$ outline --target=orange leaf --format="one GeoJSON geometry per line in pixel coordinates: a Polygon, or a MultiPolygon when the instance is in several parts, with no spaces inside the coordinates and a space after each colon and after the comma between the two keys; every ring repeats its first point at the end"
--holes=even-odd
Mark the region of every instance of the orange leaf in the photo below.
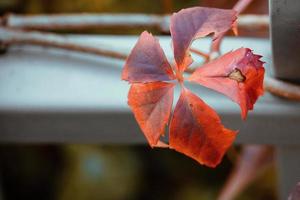
{"type": "Polygon", "coordinates": [[[153,83],[140,83],[132,84],[128,96],[128,103],[131,108],[138,123],[143,132],[147,139],[151,147],[157,146],[164,146],[162,142],[159,141],[160,136],[164,134],[166,125],[168,123],[171,112],[173,100],[174,86],[176,86],[172,83],[158,82],[153,83]]]}
{"type": "Polygon", "coordinates": [[[170,136],[169,143],[170,147],[194,159],[200,163],[210,167],[214,167],[220,163],[223,156],[234,140],[237,132],[227,129],[222,125],[219,117],[215,111],[202,101],[202,100],[187,89],[183,88],[179,99],[174,111],[173,117],[170,124],[170,136]]]}
{"type": "Polygon", "coordinates": [[[212,8],[196,7],[192,7],[194,8],[183,9],[176,13],[172,15],[171,20],[170,30],[173,42],[174,54],[175,59],[177,64],[178,71],[182,72],[192,63],[192,59],[188,51],[191,44],[194,39],[202,37],[214,32],[214,40],[227,31],[231,29],[236,19],[236,12],[233,10],[228,10],[212,8]]]}
{"type": "Polygon", "coordinates": [[[147,82],[166,81],[175,79],[172,69],[162,49],[159,44],[158,40],[154,38],[151,34],[146,31],[144,31],[141,35],[138,41],[128,57],[122,73],[122,79],[131,82],[129,83],[143,82],[147,82]]]}
{"type": "Polygon", "coordinates": [[[190,76],[188,80],[202,85],[209,88],[217,91],[227,96],[235,102],[239,104],[241,108],[241,114],[243,119],[245,119],[247,115],[248,110],[252,110],[255,103],[259,96],[263,94],[263,83],[264,73],[263,62],[259,60],[261,56],[253,54],[250,49],[246,48],[241,48],[231,52],[230,52],[211,62],[199,68],[190,76]]]}

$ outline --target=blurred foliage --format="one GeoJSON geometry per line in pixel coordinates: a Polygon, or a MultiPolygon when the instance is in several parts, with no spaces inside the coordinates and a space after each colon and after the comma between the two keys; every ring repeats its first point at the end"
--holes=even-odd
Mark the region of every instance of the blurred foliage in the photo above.
{"type": "MultiPolygon", "coordinates": [[[[199,5],[199,0],[188,0],[184,1],[180,0],[172,0],[174,1],[166,0],[96,0],[28,0],[0,0],[1,1],[8,2],[6,3],[0,3],[0,14],[3,14],[11,12],[27,14],[55,13],[136,13],[163,14],[177,11],[181,9],[181,8],[199,5]],[[170,5],[166,6],[167,2],[171,2],[170,5]]],[[[73,31],[73,33],[83,33],[106,34],[137,34],[144,30],[143,28],[130,28],[126,29],[114,28],[107,28],[104,30],[95,28],[91,29],[82,31],[73,31]]],[[[154,29],[147,29],[154,34],[160,33],[154,29]]],[[[60,31],[58,32],[64,33],[64,31],[60,31]]]]}
{"type": "Polygon", "coordinates": [[[46,200],[55,199],[57,184],[57,177],[61,177],[61,171],[63,167],[63,156],[60,152],[60,148],[52,146],[44,145],[41,147],[30,147],[19,145],[5,145],[0,147],[0,185],[2,188],[4,199],[44,199],[46,200]]]}
{"type": "MultiPolygon", "coordinates": [[[[40,0],[0,0],[0,7],[3,12],[6,8],[6,11],[16,11],[22,13],[72,13],[84,12],[101,13],[99,12],[114,13],[122,12],[125,13],[165,13],[165,6],[164,0],[104,0],[40,0]]],[[[199,5],[199,0],[175,0],[171,2],[173,12],[185,7],[199,5]]]]}
{"type": "Polygon", "coordinates": [[[87,199],[91,200],[102,199],[132,199],[139,188],[139,165],[137,157],[135,153],[131,153],[126,147],[121,148],[117,147],[113,148],[102,147],[91,145],[69,145],[65,147],[63,152],[65,156],[66,165],[63,174],[59,198],[58,199],[64,200],[68,199],[77,200],[87,199]]]}
{"type": "MultiPolygon", "coordinates": [[[[11,12],[13,11],[23,13],[70,13],[87,12],[98,13],[102,12],[111,13],[155,13],[160,14],[175,12],[183,8],[200,5],[203,6],[223,8],[230,8],[234,5],[237,0],[150,0],[94,0],[48,0],[0,0],[0,10],[3,12],[11,12]]],[[[246,9],[245,13],[255,13],[264,14],[268,13],[268,0],[262,0],[260,1],[253,1],[250,6],[246,9]]]]}
{"type": "MultiPolygon", "coordinates": [[[[79,200],[83,199],[96,200],[100,199],[109,200],[137,200],[141,199],[146,200],[158,200],[162,199],[166,200],[170,199],[175,200],[207,200],[216,199],[217,195],[229,174],[232,167],[231,161],[229,161],[226,156],[222,163],[215,169],[211,169],[200,165],[196,162],[174,151],[163,149],[152,149],[147,146],[108,146],[86,145],[68,145],[52,146],[43,145],[37,146],[25,145],[0,145],[1,175],[1,184],[4,190],[4,196],[6,200],[25,199],[37,199],[50,200],[54,199],[63,200],[79,200]]],[[[252,199],[261,200],[269,200],[276,199],[274,192],[275,185],[274,174],[275,170],[269,170],[266,174],[250,186],[237,200],[245,200],[252,199]]]]}
{"type": "MultiPolygon", "coordinates": [[[[137,13],[160,14],[164,14],[176,12],[183,8],[200,5],[204,6],[222,8],[231,8],[237,0],[150,0],[86,0],[15,0],[0,0],[0,14],[11,12],[27,14],[54,13],[137,13]]],[[[71,33],[83,33],[106,34],[138,34],[144,30],[144,28],[113,28],[99,29],[95,28],[82,31],[74,31],[71,33]]],[[[268,0],[263,0],[261,1],[255,1],[246,9],[246,13],[255,13],[264,14],[268,13],[268,0]]],[[[268,37],[268,30],[255,31],[239,29],[239,34],[245,36],[268,37]]],[[[160,32],[154,29],[147,29],[154,34],[161,34],[160,32]]],[[[64,33],[66,31],[59,31],[60,33],[64,33]]]]}
{"type": "Polygon", "coordinates": [[[238,200],[252,200],[257,198],[263,200],[263,199],[268,200],[277,199],[278,197],[274,190],[277,186],[277,183],[276,170],[274,165],[271,169],[268,170],[267,169],[265,173],[252,183],[251,184],[242,194],[241,193],[237,199],[238,200]]]}

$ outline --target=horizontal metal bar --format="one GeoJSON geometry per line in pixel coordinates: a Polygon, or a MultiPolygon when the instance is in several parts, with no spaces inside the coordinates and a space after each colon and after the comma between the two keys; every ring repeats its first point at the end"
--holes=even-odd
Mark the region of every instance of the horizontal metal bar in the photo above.
{"type": "MultiPolygon", "coordinates": [[[[126,144],[145,143],[144,137],[130,112],[77,112],[50,112],[12,112],[0,114],[0,127],[1,133],[0,142],[9,142],[18,143],[22,142],[31,143],[83,143],[126,144]]],[[[272,144],[279,145],[286,144],[290,145],[299,144],[300,139],[299,132],[299,116],[295,114],[291,115],[282,108],[277,108],[278,110],[274,112],[270,111],[267,113],[258,113],[250,115],[247,121],[243,122],[240,118],[239,113],[231,111],[221,113],[222,119],[226,126],[234,129],[238,129],[240,132],[237,138],[237,143],[258,144],[272,144]]],[[[300,109],[295,107],[295,112],[299,113],[300,109]]],[[[258,106],[258,109],[262,109],[262,106],[258,106]]]]}
{"type": "MultiPolygon", "coordinates": [[[[121,68],[125,62],[123,61],[59,50],[27,46],[11,47],[8,53],[0,56],[0,143],[18,143],[22,142],[29,143],[97,143],[108,144],[119,143],[126,144],[145,143],[144,137],[141,133],[126,103],[129,85],[120,79],[121,68]]],[[[300,104],[296,102],[286,101],[267,94],[258,101],[254,111],[250,112],[247,121],[241,121],[239,107],[223,96],[197,85],[187,85],[222,116],[222,120],[228,128],[240,130],[236,143],[279,144],[300,144],[300,104]]],[[[254,52],[263,55],[267,65],[267,71],[270,64],[270,49],[268,40],[239,38],[225,38],[222,48],[223,53],[241,46],[252,48],[254,52]]],[[[95,37],[73,36],[68,39],[83,42],[87,45],[93,45],[102,44],[112,48],[117,47],[125,53],[129,52],[138,37],[107,36],[95,37]]],[[[172,51],[170,45],[170,37],[160,37],[160,41],[168,57],[172,59],[172,51]]],[[[203,50],[209,50],[210,39],[205,39],[195,42],[192,47],[203,47],[203,50]]],[[[176,90],[175,101],[178,96],[178,90],[176,90]]]]}

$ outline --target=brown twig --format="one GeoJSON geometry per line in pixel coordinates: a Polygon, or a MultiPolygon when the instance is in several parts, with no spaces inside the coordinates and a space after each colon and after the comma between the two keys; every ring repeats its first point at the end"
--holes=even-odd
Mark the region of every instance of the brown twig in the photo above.
{"type": "MultiPolygon", "coordinates": [[[[41,30],[70,30],[91,28],[116,27],[124,28],[137,27],[142,27],[144,28],[153,27],[163,32],[169,32],[170,15],[157,15],[135,14],[64,14],[42,15],[24,15],[8,14],[1,18],[3,22],[8,27],[28,29],[41,30]]],[[[246,28],[257,29],[268,28],[269,24],[269,19],[268,15],[240,15],[238,21],[238,26],[242,28],[244,27],[246,28]]]]}
{"type": "Polygon", "coordinates": [[[219,196],[217,199],[220,200],[236,199],[236,198],[251,182],[257,178],[264,172],[273,164],[274,160],[274,151],[272,147],[261,145],[244,145],[242,152],[234,168],[226,182],[225,186],[223,187],[219,196]]]}
{"type": "Polygon", "coordinates": [[[280,80],[266,76],[264,80],[264,87],[266,91],[268,91],[273,94],[278,96],[283,97],[287,99],[298,101],[300,101],[300,86],[295,84],[290,83],[280,80]]]}
{"type": "MultiPolygon", "coordinates": [[[[300,85],[298,85],[287,82],[277,79],[273,78],[269,76],[265,76],[264,81],[264,89],[269,92],[277,96],[282,97],[287,99],[296,101],[300,101],[300,85]]],[[[185,72],[190,74],[194,72],[196,70],[193,68],[187,68],[185,72]]],[[[198,54],[198,55],[206,57],[205,56],[205,55],[198,54]]],[[[194,50],[192,51],[196,51],[198,50],[194,50]]]]}
{"type": "MultiPolygon", "coordinates": [[[[36,31],[28,31],[4,27],[0,27],[0,40],[1,44],[5,46],[17,44],[29,44],[41,46],[52,47],[81,52],[87,53],[119,59],[125,60],[128,55],[116,50],[113,50],[105,48],[100,48],[99,45],[97,47],[93,47],[89,45],[84,44],[75,42],[70,40],[66,37],[51,33],[44,33],[36,31]]],[[[269,77],[265,77],[265,81],[264,84],[265,90],[270,92],[275,95],[283,97],[291,100],[295,100],[300,101],[300,86],[282,81],[269,77]]],[[[192,73],[194,69],[189,69],[191,70],[187,70],[187,73],[192,73]]],[[[206,54],[201,53],[201,56],[207,57],[206,54]]],[[[194,49],[193,52],[198,51],[194,49]]]]}
{"type": "Polygon", "coordinates": [[[206,63],[207,62],[208,62],[210,57],[209,54],[203,52],[193,48],[190,48],[190,52],[192,52],[204,58],[206,63]]]}
{"type": "Polygon", "coordinates": [[[44,33],[36,31],[31,31],[19,30],[0,26],[0,41],[2,45],[25,44],[37,45],[39,46],[54,47],[69,50],[80,52],[88,53],[112,58],[121,59],[126,59],[128,55],[115,50],[111,50],[98,47],[100,46],[94,47],[81,43],[77,43],[74,41],[72,41],[66,37],[57,34],[49,33],[44,33]]]}
{"type": "Polygon", "coordinates": [[[104,28],[113,27],[122,28],[141,27],[145,28],[152,27],[156,28],[163,32],[169,32],[169,16],[167,15],[125,14],[62,14],[40,15],[27,15],[7,14],[3,17],[5,26],[16,28],[28,29],[39,30],[74,30],[79,29],[79,30],[91,28],[104,28]]]}
{"type": "MultiPolygon", "coordinates": [[[[236,4],[234,5],[233,10],[235,10],[238,16],[252,1],[253,0],[238,0],[236,4]]],[[[219,55],[220,51],[220,46],[224,36],[225,36],[226,32],[222,34],[222,35],[218,37],[214,43],[212,43],[211,49],[211,53],[218,53],[219,55]]],[[[234,24],[234,29],[236,29],[237,24],[234,24]]],[[[239,18],[237,19],[240,19],[240,15],[239,18]]]]}
{"type": "Polygon", "coordinates": [[[239,14],[244,11],[253,0],[238,0],[236,4],[234,5],[233,10],[234,10],[239,14]]]}

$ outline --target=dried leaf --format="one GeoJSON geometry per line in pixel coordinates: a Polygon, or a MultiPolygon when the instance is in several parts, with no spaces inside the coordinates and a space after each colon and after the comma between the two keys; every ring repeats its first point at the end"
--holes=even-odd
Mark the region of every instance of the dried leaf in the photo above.
{"type": "Polygon", "coordinates": [[[168,123],[171,112],[173,100],[174,86],[176,86],[172,83],[158,82],[153,83],[140,83],[132,84],[128,96],[128,103],[132,110],[137,121],[139,125],[146,137],[151,147],[157,146],[166,146],[161,142],[158,143],[160,136],[164,134],[166,125],[168,123]]]}
{"type": "Polygon", "coordinates": [[[144,82],[168,81],[175,79],[172,68],[169,63],[157,39],[154,38],[151,34],[146,31],[144,31],[141,35],[138,41],[128,57],[122,73],[122,79],[131,82],[129,83],[144,82]]]}
{"type": "Polygon", "coordinates": [[[215,60],[197,69],[189,78],[190,81],[197,83],[209,88],[217,91],[227,96],[235,102],[239,104],[241,108],[241,114],[243,119],[245,119],[247,115],[248,110],[252,110],[255,103],[259,96],[263,94],[263,85],[264,73],[263,62],[259,60],[261,56],[253,54],[251,50],[247,48],[241,48],[231,52],[230,52],[215,60]]]}
{"type": "Polygon", "coordinates": [[[202,37],[214,32],[213,40],[215,40],[221,35],[230,29],[233,25],[236,19],[236,12],[232,10],[228,10],[212,8],[194,7],[193,8],[183,9],[176,13],[172,15],[171,20],[170,30],[173,42],[174,54],[175,59],[177,64],[178,71],[182,72],[192,63],[192,59],[188,51],[191,44],[194,39],[202,37]]]}
{"type": "Polygon", "coordinates": [[[233,142],[237,132],[227,129],[222,125],[219,117],[215,111],[206,104],[198,97],[187,89],[183,88],[179,99],[174,111],[173,117],[170,124],[169,143],[170,147],[194,159],[200,163],[210,167],[214,167],[219,164],[226,151],[233,142]]]}

